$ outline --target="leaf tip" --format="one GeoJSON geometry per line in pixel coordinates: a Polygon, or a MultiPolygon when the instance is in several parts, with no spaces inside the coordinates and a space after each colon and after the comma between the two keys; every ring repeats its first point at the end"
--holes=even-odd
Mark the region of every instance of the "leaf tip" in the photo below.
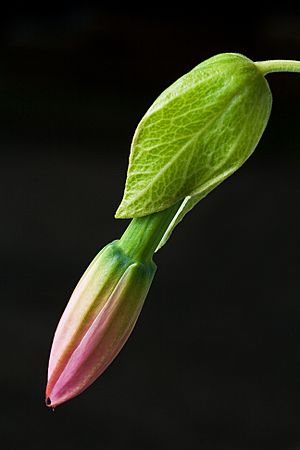
{"type": "Polygon", "coordinates": [[[126,213],[126,209],[122,206],[122,202],[117,209],[114,215],[115,218],[118,219],[122,219],[129,218],[127,214],[126,213]]]}

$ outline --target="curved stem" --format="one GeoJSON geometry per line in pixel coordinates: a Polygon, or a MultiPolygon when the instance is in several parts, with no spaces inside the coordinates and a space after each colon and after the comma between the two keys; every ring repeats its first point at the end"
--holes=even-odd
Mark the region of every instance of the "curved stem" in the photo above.
{"type": "Polygon", "coordinates": [[[260,61],[255,63],[255,64],[261,72],[265,75],[268,73],[275,72],[295,72],[300,73],[300,61],[292,60],[270,60],[266,61],[260,61]]]}

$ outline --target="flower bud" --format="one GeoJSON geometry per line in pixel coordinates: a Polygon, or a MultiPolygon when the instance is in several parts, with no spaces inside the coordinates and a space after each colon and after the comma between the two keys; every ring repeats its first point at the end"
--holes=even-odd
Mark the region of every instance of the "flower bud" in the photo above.
{"type": "Polygon", "coordinates": [[[118,241],[114,241],[105,247],[95,258],[85,272],[75,289],[56,329],[51,351],[48,370],[48,382],[46,392],[46,404],[52,408],[78,395],[97,379],[112,361],[124,345],[132,330],[137,320],[157,268],[153,262],[141,263],[126,255],[120,246],[118,241]]]}

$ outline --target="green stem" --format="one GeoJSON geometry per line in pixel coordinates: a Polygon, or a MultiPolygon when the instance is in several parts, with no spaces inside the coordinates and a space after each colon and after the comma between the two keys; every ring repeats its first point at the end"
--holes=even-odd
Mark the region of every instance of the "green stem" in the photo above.
{"type": "Polygon", "coordinates": [[[119,244],[125,253],[130,256],[139,261],[143,261],[144,262],[151,259],[158,245],[179,207],[181,202],[180,202],[165,210],[146,216],[132,219],[130,223],[121,238],[119,244]]]}
{"type": "Polygon", "coordinates": [[[263,74],[264,76],[268,73],[275,72],[296,72],[300,73],[300,61],[292,60],[269,60],[267,61],[262,61],[254,63],[256,64],[256,65],[263,74]]]}

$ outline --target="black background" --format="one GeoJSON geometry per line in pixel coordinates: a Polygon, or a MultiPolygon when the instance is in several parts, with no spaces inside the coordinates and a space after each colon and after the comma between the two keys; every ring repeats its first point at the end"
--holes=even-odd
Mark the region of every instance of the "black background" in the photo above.
{"type": "Polygon", "coordinates": [[[1,448],[8,450],[95,450],[141,449],[146,450],[295,450],[300,448],[300,404],[299,201],[300,193],[299,170],[300,76],[293,74],[271,74],[268,78],[274,97],[271,119],[256,152],[240,170],[199,204],[176,230],[172,238],[156,257],[158,271],[135,331],[119,356],[97,382],[83,394],[52,412],[43,405],[49,349],[58,319],[77,281],[88,264],[102,246],[121,235],[129,222],[112,218],[122,196],[130,144],[135,127],[146,110],[163,89],[204,59],[221,52],[240,52],[254,60],[300,58],[300,13],[286,4],[266,12],[253,4],[192,6],[187,3],[168,6],[151,4],[144,8],[115,3],[111,5],[69,2],[52,3],[45,1],[39,7],[26,4],[14,5],[1,14],[0,114],[1,170],[1,348],[1,448]]]}

